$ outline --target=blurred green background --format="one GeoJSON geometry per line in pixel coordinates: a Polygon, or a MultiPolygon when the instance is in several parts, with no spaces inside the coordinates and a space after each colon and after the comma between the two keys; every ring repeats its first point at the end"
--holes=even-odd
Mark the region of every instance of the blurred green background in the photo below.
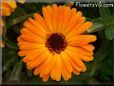
{"type": "MultiPolygon", "coordinates": [[[[113,46],[114,28],[114,17],[113,10],[114,10],[111,6],[110,8],[106,7],[105,8],[101,7],[91,7],[87,8],[81,7],[76,7],[75,4],[71,7],[75,7],[79,10],[82,11],[84,16],[88,18],[86,19],[89,20],[93,22],[94,24],[87,32],[87,33],[94,34],[97,36],[97,41],[92,44],[95,45],[96,49],[94,51],[94,60],[91,62],[85,63],[87,67],[87,71],[83,73],[82,73],[78,76],[77,76],[73,74],[71,79],[69,81],[65,82],[63,79],[59,82],[52,81],[50,78],[47,83],[46,81],[45,84],[53,84],[51,83],[60,84],[78,84],[82,83],[91,84],[112,83],[113,81],[113,76],[114,78],[113,72],[114,68],[113,67],[113,60],[114,62],[113,55],[113,46]]],[[[26,66],[21,60],[22,57],[19,57],[17,54],[19,50],[17,44],[17,38],[20,34],[20,30],[23,26],[23,22],[29,17],[32,17],[32,14],[35,12],[42,14],[41,11],[42,6],[48,5],[45,3],[27,3],[21,4],[17,3],[18,5],[18,6],[15,11],[12,15],[5,18],[6,22],[6,24],[3,36],[3,41],[6,47],[2,48],[2,78],[3,84],[8,83],[14,83],[18,84],[22,83],[41,84],[43,84],[44,83],[39,76],[34,76],[32,71],[27,70],[26,66]]],[[[66,3],[60,3],[59,4],[63,5],[66,3]]],[[[51,5],[53,3],[47,3],[51,5]]]]}

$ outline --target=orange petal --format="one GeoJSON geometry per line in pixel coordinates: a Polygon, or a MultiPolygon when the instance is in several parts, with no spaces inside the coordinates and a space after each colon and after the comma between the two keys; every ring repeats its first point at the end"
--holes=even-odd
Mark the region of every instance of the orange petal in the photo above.
{"type": "Polygon", "coordinates": [[[7,2],[10,7],[14,9],[17,7],[16,2],[15,0],[8,0],[7,2]]]}
{"type": "MultiPolygon", "coordinates": [[[[34,41],[28,40],[29,39],[25,37],[27,36],[28,37],[28,35],[24,35],[24,38],[22,34],[19,38],[18,36],[18,45],[21,46],[36,45],[44,45],[45,44],[45,40],[42,40],[44,39],[37,37],[39,38],[35,37],[38,38],[33,40],[42,39],[38,41],[40,42],[39,43],[37,42],[35,43],[34,41]]],[[[32,38],[30,37],[28,38],[30,39],[32,38]]]]}
{"type": "Polygon", "coordinates": [[[17,40],[18,42],[23,40],[21,36],[17,37],[17,40]]]}
{"type": "Polygon", "coordinates": [[[19,51],[18,54],[20,56],[24,56],[28,54],[30,52],[28,51],[24,50],[26,51],[19,51]]]}
{"type": "Polygon", "coordinates": [[[52,80],[56,80],[55,75],[56,75],[55,72],[56,74],[56,69],[55,64],[50,73],[50,75],[52,79],[52,80]]]}
{"type": "Polygon", "coordinates": [[[70,63],[68,58],[70,57],[65,53],[67,52],[61,52],[61,57],[62,61],[64,64],[67,70],[67,71],[72,72],[72,67],[70,63]]]}
{"type": "Polygon", "coordinates": [[[79,46],[88,51],[93,51],[95,48],[93,45],[89,44],[83,46],[79,46]]]}
{"type": "Polygon", "coordinates": [[[49,58],[51,59],[46,62],[47,63],[47,67],[45,69],[44,74],[46,74],[50,73],[56,62],[57,58],[58,55],[56,54],[51,57],[53,58],[49,58]]]}
{"type": "Polygon", "coordinates": [[[53,4],[52,7],[52,18],[53,30],[55,33],[57,31],[57,27],[58,19],[58,8],[56,4],[53,4]]]}
{"type": "Polygon", "coordinates": [[[34,75],[36,75],[40,74],[42,66],[42,64],[38,66],[34,69],[34,75]]]}
{"type": "MultiPolygon", "coordinates": [[[[22,50],[18,52],[18,55],[21,56],[25,56],[31,53],[32,51],[33,52],[38,49],[34,49],[32,50],[22,50]]],[[[41,48],[43,47],[38,47],[41,48]]],[[[34,53],[32,53],[32,54],[33,54],[34,53]]]]}
{"type": "Polygon", "coordinates": [[[72,68],[73,68],[78,71],[81,71],[81,66],[80,66],[74,61],[70,58],[69,57],[70,64],[71,62],[72,68]]]}
{"type": "Polygon", "coordinates": [[[29,66],[27,66],[28,71],[29,70],[31,70],[34,69],[29,66]]]}
{"type": "Polygon", "coordinates": [[[80,34],[84,32],[92,26],[93,24],[94,23],[88,21],[83,24],[81,25],[83,26],[79,27],[76,31],[76,34],[80,34]]]}
{"type": "Polygon", "coordinates": [[[78,22],[79,22],[82,15],[82,12],[78,11],[74,16],[72,16],[70,20],[67,28],[65,29],[64,34],[68,33],[70,30],[76,26],[77,26],[78,22]]]}
{"type": "Polygon", "coordinates": [[[56,69],[55,76],[56,81],[60,81],[61,79],[62,66],[61,63],[62,65],[60,54],[57,59],[56,66],[55,64],[56,69]]]}
{"type": "Polygon", "coordinates": [[[42,37],[31,36],[26,34],[22,34],[21,36],[23,40],[29,42],[33,43],[44,44],[45,43],[44,39],[40,38],[42,37]]]}
{"type": "Polygon", "coordinates": [[[72,10],[72,12],[76,13],[77,11],[77,9],[75,8],[70,9],[72,10]]]}
{"type": "Polygon", "coordinates": [[[81,21],[81,23],[74,28],[73,30],[71,30],[67,35],[66,37],[67,39],[71,39],[73,37],[77,36],[77,35],[82,34],[84,32],[88,29],[93,25],[92,22],[87,21],[87,22],[84,23],[83,22],[85,21],[85,19],[81,21]],[[73,33],[75,33],[73,34],[73,33]],[[83,23],[83,24],[82,23],[83,23]],[[81,25],[80,24],[81,24],[81,25]]]}
{"type": "Polygon", "coordinates": [[[52,10],[50,6],[46,6],[48,7],[43,7],[42,10],[42,14],[43,12],[44,19],[48,28],[51,33],[53,32],[52,24],[52,20],[51,16],[52,14],[52,10]]]}
{"type": "Polygon", "coordinates": [[[75,56],[81,59],[81,60],[88,62],[93,60],[93,56],[91,55],[91,53],[88,53],[88,52],[84,52],[82,50],[80,51],[80,50],[79,51],[77,47],[68,47],[69,49],[72,53],[75,53],[75,56]],[[88,56],[87,53],[88,53],[88,56]],[[84,54],[86,54],[84,55],[84,54]],[[89,55],[90,54],[90,55],[89,55]]]}
{"type": "Polygon", "coordinates": [[[40,55],[34,60],[27,63],[27,65],[28,65],[33,68],[39,65],[46,60],[50,53],[48,50],[46,51],[40,55]]]}
{"type": "Polygon", "coordinates": [[[64,14],[63,19],[63,24],[62,28],[63,28],[61,31],[62,33],[67,26],[70,20],[71,15],[71,11],[69,7],[65,7],[66,9],[65,8],[64,12],[63,16],[64,14]]]}
{"type": "Polygon", "coordinates": [[[57,32],[60,33],[63,25],[62,22],[63,24],[63,15],[64,9],[63,11],[63,6],[59,6],[58,9],[58,23],[57,27],[58,25],[57,32]]]}
{"type": "Polygon", "coordinates": [[[33,15],[35,20],[39,22],[44,28],[45,29],[47,30],[45,31],[48,31],[45,21],[42,16],[37,13],[33,13],[35,14],[33,15]]]}
{"type": "Polygon", "coordinates": [[[45,47],[45,44],[39,44],[33,43],[25,42],[25,44],[20,45],[19,48],[21,50],[30,50],[34,49],[43,48],[45,47]]]}
{"type": "Polygon", "coordinates": [[[94,58],[93,56],[89,57],[88,56],[80,55],[80,57],[79,55],[80,59],[86,62],[92,61],[94,58]]]}
{"type": "Polygon", "coordinates": [[[37,31],[43,32],[41,33],[46,33],[47,32],[43,26],[37,21],[36,21],[31,18],[30,18],[27,20],[39,30],[37,31]]]}
{"type": "Polygon", "coordinates": [[[81,66],[82,72],[85,72],[86,71],[86,67],[84,63],[83,63],[79,57],[76,57],[78,56],[74,53],[67,47],[67,49],[65,49],[65,51],[70,57],[74,62],[80,66],[81,66]]]}
{"type": "Polygon", "coordinates": [[[33,36],[31,37],[39,39],[39,41],[42,40],[40,41],[45,41],[43,43],[46,41],[45,38],[43,38],[33,33],[29,30],[25,28],[23,28],[22,30],[21,28],[21,33],[26,35],[33,36]]]}
{"type": "Polygon", "coordinates": [[[40,73],[40,77],[42,77],[46,75],[49,74],[49,73],[46,74],[45,71],[45,70],[48,66],[49,69],[48,64],[52,64],[50,63],[52,60],[53,56],[54,55],[50,54],[47,59],[46,59],[42,65],[41,72],[40,73]]]}
{"type": "Polygon", "coordinates": [[[0,10],[0,14],[2,14],[2,16],[9,16],[11,14],[10,7],[9,8],[8,4],[4,3],[1,3],[2,7],[1,12],[0,10]]]}
{"type": "Polygon", "coordinates": [[[78,28],[85,22],[86,18],[85,17],[81,17],[79,21],[78,20],[77,25],[74,26],[76,27],[74,27],[70,30],[67,32],[63,34],[66,35],[66,38],[70,38],[71,35],[72,37],[73,33],[75,35],[74,31],[78,28]]]}
{"type": "Polygon", "coordinates": [[[63,15],[64,17],[63,17],[63,23],[62,26],[64,27],[61,29],[61,33],[63,33],[64,35],[65,31],[68,26],[70,27],[69,24],[71,19],[76,14],[77,10],[76,9],[72,9],[72,10],[69,7],[66,7],[66,8],[64,7],[65,9],[64,9],[64,13],[63,13],[64,15],[63,15]],[[66,9],[66,10],[65,10],[66,9]]]}
{"type": "Polygon", "coordinates": [[[53,58],[55,58],[54,61],[55,59],[53,66],[52,64],[52,68],[50,72],[50,77],[51,75],[52,80],[56,80],[56,63],[59,55],[57,54],[55,54],[53,58]]]}
{"type": "Polygon", "coordinates": [[[46,51],[47,51],[47,48],[38,48],[40,49],[36,49],[28,53],[27,56],[25,56],[23,60],[25,62],[29,62],[27,61],[31,62],[29,61],[34,60],[38,58],[38,57],[41,58],[39,56],[46,51]]]}
{"type": "Polygon", "coordinates": [[[92,35],[79,35],[77,36],[76,36],[68,40],[68,45],[73,46],[80,46],[88,44],[88,43],[96,41],[96,36],[92,35]]]}
{"type": "Polygon", "coordinates": [[[76,75],[79,75],[81,73],[74,68],[73,69],[73,73],[76,75]]]}
{"type": "Polygon", "coordinates": [[[67,70],[64,63],[62,61],[62,75],[65,81],[68,81],[71,77],[71,73],[67,71],[67,70]]]}
{"type": "MultiPolygon", "coordinates": [[[[43,28],[38,28],[31,23],[29,22],[31,21],[26,20],[28,21],[25,21],[23,25],[27,28],[26,29],[30,30],[31,32],[43,38],[46,38],[47,33],[43,32],[42,31],[41,29],[43,28]],[[42,33],[44,34],[41,34],[42,33]]],[[[40,26],[39,25],[39,27],[40,27],[40,26]]]]}
{"type": "Polygon", "coordinates": [[[91,52],[79,47],[73,47],[69,46],[69,50],[70,49],[74,52],[88,56],[92,56],[93,54],[93,52],[91,52]]]}
{"type": "Polygon", "coordinates": [[[49,74],[44,76],[43,75],[42,79],[45,83],[49,78],[49,74]]]}
{"type": "MultiPolygon", "coordinates": [[[[3,27],[5,26],[4,20],[3,22],[3,19],[0,18],[0,23],[1,21],[0,26],[3,27]]],[[[0,31],[3,32],[1,29],[0,31]]]]}

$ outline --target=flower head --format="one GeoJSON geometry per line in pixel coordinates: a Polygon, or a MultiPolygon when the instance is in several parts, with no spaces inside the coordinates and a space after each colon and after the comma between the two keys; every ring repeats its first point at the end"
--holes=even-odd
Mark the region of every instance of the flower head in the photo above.
{"type": "MultiPolygon", "coordinates": [[[[7,1],[2,1],[0,2],[1,8],[1,12],[0,10],[1,13],[0,14],[3,16],[9,16],[16,8],[17,7],[16,0],[5,0],[7,1]]],[[[18,0],[18,2],[23,3],[24,3],[25,0],[18,0]]]]}
{"type": "Polygon", "coordinates": [[[84,34],[85,31],[92,26],[92,22],[86,21],[88,22],[85,22],[86,18],[82,16],[82,12],[76,10],[76,8],[72,8],[65,6],[58,6],[55,4],[53,4],[51,8],[51,6],[47,6],[42,8],[43,17],[41,16],[37,13],[34,14],[34,19],[30,18],[24,22],[24,26],[21,30],[21,34],[18,38],[18,44],[20,49],[19,54],[20,56],[24,56],[23,60],[26,64],[28,69],[34,69],[34,75],[38,75],[44,80],[42,81],[47,81],[50,76],[52,79],[53,80],[60,81],[62,76],[64,79],[65,80],[69,80],[71,77],[72,73],[73,73],[79,76],[80,72],[84,72],[86,71],[86,67],[84,63],[82,62],[84,61],[88,62],[93,60],[93,54],[94,46],[88,43],[95,41],[96,40],[96,36],[92,35],[84,34]]]}

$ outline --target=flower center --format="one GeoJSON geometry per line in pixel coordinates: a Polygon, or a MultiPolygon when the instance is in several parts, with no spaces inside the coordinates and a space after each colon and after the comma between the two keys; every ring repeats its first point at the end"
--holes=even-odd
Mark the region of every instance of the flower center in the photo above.
{"type": "Polygon", "coordinates": [[[48,47],[48,48],[51,52],[60,53],[61,51],[65,51],[63,50],[65,49],[67,45],[64,35],[63,35],[60,33],[54,33],[52,34],[47,38],[46,47],[48,47]]]}

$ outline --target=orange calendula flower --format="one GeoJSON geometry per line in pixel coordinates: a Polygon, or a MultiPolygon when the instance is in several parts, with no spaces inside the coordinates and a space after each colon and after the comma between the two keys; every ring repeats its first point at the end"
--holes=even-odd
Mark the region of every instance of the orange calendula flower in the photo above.
{"type": "Polygon", "coordinates": [[[30,18],[26,21],[24,22],[24,26],[21,31],[21,35],[17,38],[20,51],[19,52],[19,56],[24,56],[23,60],[26,64],[28,69],[34,69],[34,75],[39,75],[42,79],[43,81],[47,81],[51,76],[52,80],[60,81],[62,76],[64,79],[65,80],[69,80],[71,77],[72,73],[73,73],[79,76],[80,72],[84,72],[86,71],[86,67],[83,61],[88,62],[93,60],[93,54],[94,46],[88,43],[95,41],[96,40],[96,36],[93,35],[83,34],[85,31],[93,25],[92,22],[86,21],[85,23],[86,18],[82,16],[82,12],[76,10],[76,8],[72,8],[65,6],[58,6],[55,4],[53,4],[51,8],[51,6],[47,6],[42,8],[43,17],[41,16],[37,13],[34,14],[34,19],[30,18]]]}
{"type": "MultiPolygon", "coordinates": [[[[16,8],[17,7],[16,0],[3,0],[0,2],[1,8],[1,12],[0,10],[1,13],[0,14],[3,16],[9,16],[16,8]]],[[[18,2],[23,3],[26,1],[24,0],[18,0],[18,2]]]]}

